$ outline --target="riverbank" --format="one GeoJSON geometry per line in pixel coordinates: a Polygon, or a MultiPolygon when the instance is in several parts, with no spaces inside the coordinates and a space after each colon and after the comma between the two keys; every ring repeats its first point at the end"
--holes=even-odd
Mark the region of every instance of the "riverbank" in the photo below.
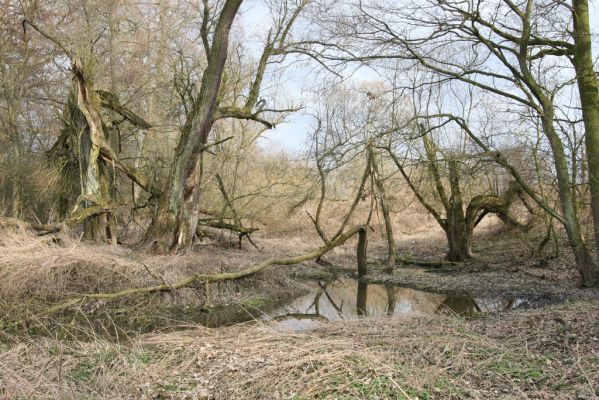
{"type": "Polygon", "coordinates": [[[466,320],[456,317],[439,315],[389,319],[385,318],[329,323],[309,332],[288,332],[277,330],[267,324],[244,324],[213,330],[198,326],[176,332],[151,334],[111,341],[90,335],[86,341],[62,341],[47,337],[30,338],[13,337],[0,348],[0,394],[6,399],[260,399],[503,399],[526,398],[559,399],[594,399],[599,393],[599,302],[578,302],[531,311],[520,311],[466,320]]]}
{"type": "MultiPolygon", "coordinates": [[[[437,267],[398,266],[392,275],[382,273],[375,258],[383,244],[371,243],[371,269],[361,292],[383,304],[366,318],[354,318],[361,285],[335,276],[355,274],[355,243],[351,241],[325,256],[326,266],[309,261],[295,266],[273,267],[249,278],[211,285],[208,293],[203,286],[125,298],[113,302],[97,301],[54,315],[40,317],[46,307],[83,292],[108,292],[163,283],[170,284],[188,275],[240,270],[269,257],[306,253],[319,243],[293,238],[263,238],[260,250],[207,246],[177,256],[150,256],[119,246],[89,246],[65,237],[58,242],[41,237],[5,234],[1,239],[0,273],[1,323],[21,322],[0,332],[0,398],[12,399],[314,399],[511,399],[515,398],[592,399],[599,395],[599,290],[581,288],[567,251],[542,263],[526,255],[527,248],[510,235],[493,235],[493,241],[477,241],[477,259],[465,264],[437,267]],[[306,331],[259,318],[312,289],[323,289],[319,298],[345,305],[338,315],[349,320],[329,322],[321,318],[306,331]],[[535,310],[511,306],[491,313],[471,307],[473,298],[525,296],[535,310]],[[457,308],[456,300],[444,295],[467,296],[468,318],[443,311],[457,308]],[[411,302],[406,315],[400,307],[385,318],[392,298],[406,307],[405,299],[411,302]],[[435,293],[420,295],[413,290],[426,290],[435,293]]],[[[412,249],[401,256],[432,261],[442,259],[444,244],[437,236],[417,242],[400,240],[399,247],[412,249]]],[[[303,303],[313,309],[315,296],[303,303]]]]}

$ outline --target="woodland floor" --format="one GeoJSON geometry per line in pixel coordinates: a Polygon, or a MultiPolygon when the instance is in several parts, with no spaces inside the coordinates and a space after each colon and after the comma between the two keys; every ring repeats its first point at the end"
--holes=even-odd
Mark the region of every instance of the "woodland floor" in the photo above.
{"type": "MultiPolygon", "coordinates": [[[[499,399],[532,398],[555,399],[593,399],[599,396],[599,289],[582,289],[568,250],[562,245],[560,255],[541,264],[531,254],[528,242],[512,232],[487,231],[475,240],[476,259],[469,263],[439,268],[398,267],[392,275],[384,275],[373,263],[368,280],[451,294],[528,296],[543,308],[477,315],[472,318],[436,314],[323,323],[313,330],[300,332],[282,331],[264,322],[251,322],[213,329],[196,325],[167,329],[150,326],[150,332],[138,334],[118,328],[118,321],[165,310],[170,306],[219,308],[233,303],[258,308],[301,293],[304,278],[341,273],[355,274],[353,242],[324,257],[336,267],[323,267],[311,262],[295,267],[276,267],[246,280],[217,285],[207,299],[201,288],[182,290],[176,293],[129,299],[110,306],[100,302],[53,318],[31,318],[49,305],[82,291],[101,292],[175,281],[189,274],[241,269],[270,256],[302,253],[316,246],[318,242],[279,237],[257,240],[263,250],[214,247],[208,245],[184,256],[146,257],[125,248],[105,246],[93,247],[68,241],[58,245],[39,238],[10,235],[0,238],[0,295],[3,301],[0,321],[4,324],[26,317],[29,323],[0,331],[0,398],[13,399],[356,399],[499,399]],[[96,314],[111,322],[114,334],[106,334],[109,328],[79,322],[96,314]]],[[[440,260],[445,249],[441,236],[403,236],[398,242],[400,254],[419,259],[440,260]]],[[[382,254],[383,244],[373,241],[370,254],[382,254]]]]}
{"type": "MultiPolygon", "coordinates": [[[[473,296],[509,296],[514,297],[523,296],[534,300],[539,304],[547,304],[581,300],[599,300],[599,290],[583,288],[579,272],[574,266],[574,258],[567,248],[565,241],[560,244],[560,254],[556,257],[551,246],[544,261],[532,256],[532,251],[514,231],[498,232],[489,231],[480,236],[474,245],[475,259],[469,262],[453,266],[431,267],[424,268],[420,267],[399,266],[391,276],[373,271],[368,280],[375,283],[388,282],[396,285],[451,294],[460,294],[467,293],[473,296]]],[[[443,255],[444,243],[434,242],[424,248],[422,243],[414,247],[413,258],[424,258],[441,259],[443,255]]]]}

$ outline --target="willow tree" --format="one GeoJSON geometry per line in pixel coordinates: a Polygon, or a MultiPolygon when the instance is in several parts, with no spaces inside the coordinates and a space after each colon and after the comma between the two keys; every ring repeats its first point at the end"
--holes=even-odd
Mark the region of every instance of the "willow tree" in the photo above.
{"type": "Polygon", "coordinates": [[[474,230],[487,214],[495,214],[506,223],[521,229],[526,228],[510,214],[510,208],[522,190],[516,182],[512,183],[500,194],[480,193],[480,189],[473,191],[478,193],[467,200],[463,194],[465,186],[476,186],[471,182],[467,185],[463,181],[463,177],[475,175],[474,171],[479,163],[485,161],[485,154],[469,154],[443,149],[431,138],[433,129],[427,128],[416,118],[416,122],[407,126],[416,127],[417,135],[412,135],[421,140],[424,154],[424,160],[401,159],[390,143],[387,147],[387,151],[418,201],[434,218],[446,235],[448,247],[447,260],[454,262],[464,261],[473,257],[472,246],[474,230]],[[428,199],[430,197],[422,185],[415,181],[413,172],[404,165],[407,163],[422,166],[426,180],[432,182],[434,202],[428,199]]]}
{"type": "MultiPolygon", "coordinates": [[[[437,75],[433,83],[459,81],[507,106],[511,111],[518,110],[523,115],[533,113],[541,122],[543,134],[551,152],[560,204],[559,210],[550,210],[548,204],[539,204],[563,225],[585,285],[590,286],[599,282],[599,263],[593,259],[591,247],[584,237],[573,193],[566,146],[555,125],[559,116],[560,94],[572,79],[567,74],[569,60],[575,61],[587,134],[588,166],[592,177],[591,184],[596,186],[598,164],[596,130],[589,131],[595,118],[591,109],[596,110],[596,80],[592,79],[592,63],[588,30],[588,6],[586,1],[575,1],[566,13],[565,2],[528,0],[516,3],[510,0],[481,1],[477,0],[462,0],[416,2],[407,0],[397,3],[382,3],[374,1],[352,2],[354,12],[336,19],[338,34],[353,37],[349,51],[339,56],[337,47],[326,56],[332,58],[366,62],[385,60],[401,61],[410,66],[417,65],[437,75]],[[567,12],[573,12],[575,24],[574,30],[567,12]]],[[[593,206],[595,221],[595,234],[599,233],[599,206],[593,206]]],[[[597,204],[597,187],[594,188],[592,201],[597,204]]]]}
{"type": "Polygon", "coordinates": [[[145,235],[144,242],[158,252],[176,251],[191,245],[196,232],[197,220],[195,210],[200,201],[200,184],[202,154],[210,145],[208,141],[210,132],[216,121],[228,118],[251,120],[271,128],[275,125],[262,116],[267,112],[293,111],[287,110],[266,109],[264,101],[260,100],[260,92],[267,68],[273,62],[272,57],[283,56],[295,52],[299,52],[300,44],[289,44],[292,28],[299,16],[309,3],[309,0],[272,2],[274,26],[270,29],[253,78],[247,89],[247,95],[242,103],[225,104],[222,82],[226,73],[226,65],[232,25],[243,0],[226,0],[215,15],[208,1],[203,0],[202,24],[199,30],[206,57],[206,65],[199,84],[199,90],[190,107],[180,134],[166,185],[161,192],[152,222],[145,235]]]}
{"type": "Polygon", "coordinates": [[[320,190],[315,216],[309,214],[320,237],[326,243],[341,235],[358,208],[360,202],[370,197],[369,211],[365,224],[369,224],[375,208],[379,206],[383,217],[383,228],[387,246],[386,271],[391,273],[395,266],[397,251],[394,236],[390,200],[388,193],[388,176],[385,171],[386,159],[380,145],[380,137],[379,133],[388,122],[387,95],[387,88],[379,82],[366,82],[358,88],[345,87],[341,85],[329,89],[321,99],[317,115],[317,128],[314,133],[312,145],[314,159],[318,173],[318,183],[320,190]],[[332,178],[341,174],[348,165],[357,166],[361,174],[358,186],[354,193],[346,214],[335,234],[328,234],[321,219],[325,204],[332,196],[329,192],[332,178]],[[359,96],[349,95],[359,93],[359,96]]]}
{"type": "MultiPolygon", "coordinates": [[[[207,34],[202,35],[207,56],[207,66],[202,75],[200,91],[191,113],[182,129],[181,133],[167,181],[167,186],[160,196],[158,207],[151,225],[146,235],[146,241],[150,241],[161,251],[165,251],[183,244],[187,244],[195,233],[190,231],[190,212],[189,203],[193,197],[193,193],[196,188],[196,166],[202,146],[206,144],[211,129],[214,122],[214,116],[217,110],[217,101],[226,61],[231,27],[243,0],[227,0],[221,9],[211,45],[207,40],[207,34]]],[[[206,17],[205,22],[207,27],[208,21],[206,17]]]]}

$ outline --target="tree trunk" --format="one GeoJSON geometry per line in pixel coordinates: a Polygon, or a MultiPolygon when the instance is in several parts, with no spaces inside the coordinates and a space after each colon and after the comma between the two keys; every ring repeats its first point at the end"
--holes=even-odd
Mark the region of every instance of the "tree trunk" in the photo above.
{"type": "Polygon", "coordinates": [[[9,204],[10,204],[7,211],[6,216],[14,218],[19,218],[21,213],[21,192],[22,188],[21,181],[21,159],[19,145],[15,143],[14,148],[13,157],[11,161],[14,168],[12,174],[9,178],[10,189],[8,190],[10,199],[9,204]]]}
{"type": "MultiPolygon", "coordinates": [[[[593,217],[595,246],[596,251],[599,245],[599,86],[593,65],[591,38],[589,22],[589,8],[587,0],[573,0],[574,40],[574,67],[575,67],[585,129],[585,140],[591,197],[591,208],[593,217]]],[[[591,286],[599,283],[599,250],[597,262],[588,261],[589,254],[580,254],[581,259],[586,259],[582,273],[586,285],[591,286]]]]}
{"type": "Polygon", "coordinates": [[[570,247],[574,253],[577,266],[581,274],[584,286],[591,286],[597,283],[598,276],[597,266],[594,261],[591,253],[583,237],[580,225],[574,204],[571,188],[571,184],[566,155],[562,143],[553,126],[554,112],[552,105],[545,104],[544,109],[545,113],[542,117],[543,130],[550,143],[554,157],[554,163],[556,170],[558,192],[559,196],[563,219],[562,223],[566,231],[570,247]]]}
{"type": "Polygon", "coordinates": [[[7,120],[0,128],[2,130],[6,130],[5,134],[10,138],[12,150],[8,157],[10,167],[7,172],[8,172],[6,187],[5,191],[6,207],[4,215],[13,218],[19,218],[22,211],[21,197],[22,187],[22,173],[23,169],[22,160],[23,141],[19,130],[17,118],[18,112],[15,107],[10,96],[7,96],[6,118],[7,120]]]}
{"type": "Polygon", "coordinates": [[[368,316],[367,307],[367,297],[368,285],[366,282],[358,281],[358,284],[356,300],[356,311],[358,316],[364,316],[364,317],[368,316]]]}
{"type": "MultiPolygon", "coordinates": [[[[188,206],[191,210],[190,221],[190,232],[196,232],[198,225],[200,210],[200,205],[201,193],[200,186],[202,181],[203,175],[203,154],[202,152],[198,158],[196,168],[194,173],[195,181],[196,181],[194,189],[192,195],[190,199],[191,201],[188,206]]],[[[193,245],[193,237],[188,243],[190,250],[193,245]]]]}
{"type": "Polygon", "coordinates": [[[367,227],[359,231],[359,239],[357,247],[358,276],[362,277],[368,274],[367,260],[367,248],[368,244],[367,231],[367,227]]]}
{"type": "Polygon", "coordinates": [[[464,261],[473,257],[471,249],[473,227],[469,226],[466,220],[463,207],[463,202],[459,185],[459,169],[457,160],[450,160],[448,163],[450,186],[451,193],[447,209],[447,217],[444,228],[448,242],[448,252],[447,257],[448,261],[455,262],[464,261]]]}
{"type": "Polygon", "coordinates": [[[466,223],[464,221],[460,222],[449,223],[445,231],[448,243],[448,247],[447,260],[451,262],[458,262],[465,261],[473,257],[472,250],[472,235],[473,231],[468,228],[466,223]]]}
{"type": "Polygon", "coordinates": [[[397,291],[398,289],[394,286],[390,284],[386,284],[385,286],[387,294],[387,316],[394,316],[397,300],[397,291]]]}
{"type": "MultiPolygon", "coordinates": [[[[96,96],[92,81],[87,72],[81,59],[75,59],[72,66],[75,77],[75,87],[74,100],[76,107],[76,112],[72,114],[73,122],[77,130],[80,172],[81,196],[79,207],[88,208],[95,206],[104,206],[110,202],[107,187],[105,167],[101,165],[100,152],[102,142],[105,138],[102,122],[98,108],[100,103],[96,96]]],[[[84,229],[84,239],[96,242],[107,243],[108,219],[105,213],[92,216],[83,221],[84,229]]]]}
{"type": "Polygon", "coordinates": [[[372,171],[379,196],[379,201],[384,218],[385,226],[386,239],[388,247],[388,256],[386,262],[386,268],[384,272],[391,273],[395,267],[396,255],[396,249],[388,202],[384,185],[379,170],[372,147],[373,146],[368,146],[370,161],[372,167],[372,171]]]}
{"type": "Polygon", "coordinates": [[[146,234],[144,242],[152,246],[154,250],[163,253],[176,250],[189,245],[195,233],[191,231],[191,218],[193,214],[193,201],[197,179],[195,175],[197,168],[197,162],[203,147],[207,142],[208,136],[213,124],[214,115],[217,108],[217,101],[227,56],[230,29],[242,0],[227,0],[220,14],[213,40],[208,57],[208,65],[203,73],[200,92],[183,129],[177,146],[166,189],[162,193],[153,221],[146,234]]]}

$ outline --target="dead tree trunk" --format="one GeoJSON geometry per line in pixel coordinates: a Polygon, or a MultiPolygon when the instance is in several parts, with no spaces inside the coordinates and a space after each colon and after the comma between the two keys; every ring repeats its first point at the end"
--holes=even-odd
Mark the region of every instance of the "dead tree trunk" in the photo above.
{"type": "MultiPolygon", "coordinates": [[[[102,145],[106,136],[104,131],[99,109],[100,103],[93,86],[93,79],[87,72],[84,64],[80,58],[75,58],[72,63],[72,69],[75,76],[75,90],[73,95],[76,109],[72,117],[76,119],[75,125],[78,129],[78,156],[80,168],[81,195],[79,204],[75,207],[88,208],[98,206],[103,207],[110,203],[110,196],[108,172],[106,167],[102,165],[100,154],[102,145]]],[[[92,216],[83,222],[85,238],[96,242],[107,242],[107,234],[116,239],[116,232],[109,231],[113,225],[108,223],[108,217],[106,213],[92,216]]]]}

